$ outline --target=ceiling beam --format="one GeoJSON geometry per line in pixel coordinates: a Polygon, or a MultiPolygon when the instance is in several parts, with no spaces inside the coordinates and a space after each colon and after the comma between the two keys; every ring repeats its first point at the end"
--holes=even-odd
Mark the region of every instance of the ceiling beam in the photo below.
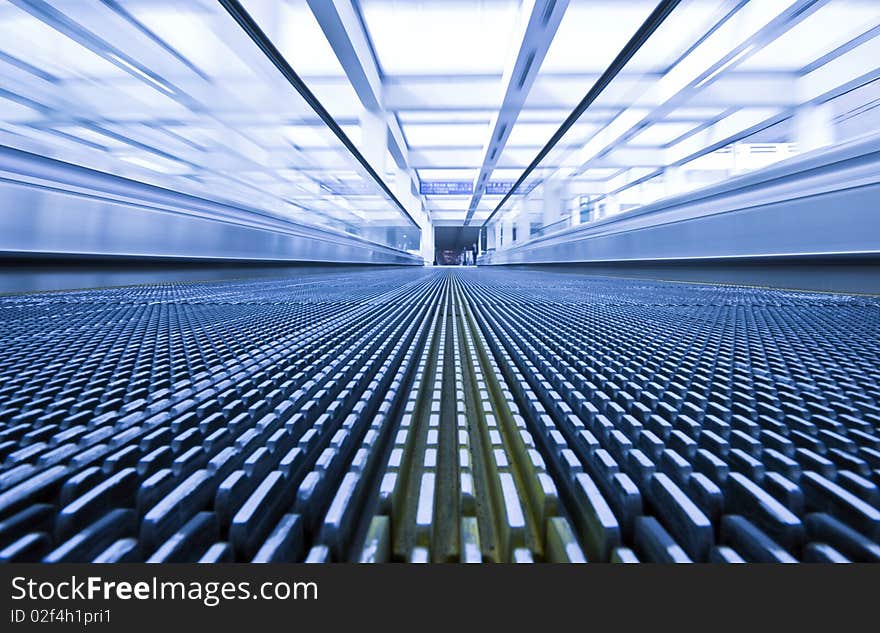
{"type": "MultiPolygon", "coordinates": [[[[381,70],[374,56],[373,49],[357,10],[351,0],[307,0],[308,4],[344,70],[364,108],[381,116],[385,121],[387,128],[386,140],[387,148],[398,168],[407,173],[411,181],[410,194],[417,190],[414,174],[411,169],[405,137],[395,116],[389,113],[384,104],[381,70]]],[[[421,199],[423,209],[425,200],[421,199]]]]}
{"type": "MultiPolygon", "coordinates": [[[[710,125],[665,148],[664,165],[674,166],[683,164],[750,136],[758,131],[790,118],[797,108],[809,103],[827,101],[859,85],[880,79],[880,70],[874,61],[880,54],[880,31],[875,31],[868,37],[857,37],[851,46],[844,46],[839,53],[829,58],[826,63],[813,69],[798,79],[792,92],[793,106],[785,108],[746,108],[732,112],[710,125]]],[[[654,178],[664,170],[660,167],[638,179],[636,183],[654,178]]],[[[618,193],[634,183],[629,183],[620,187],[608,189],[607,193],[618,193]]],[[[604,156],[591,162],[591,166],[601,166],[604,156]]]]}
{"type": "MultiPolygon", "coordinates": [[[[585,169],[611,149],[632,137],[647,121],[661,113],[671,111],[686,103],[689,107],[705,104],[696,102],[694,96],[704,92],[711,95],[711,89],[718,91],[716,84],[729,75],[728,70],[784,33],[823,4],[823,0],[786,0],[769,12],[765,5],[747,4],[736,13],[737,19],[727,21],[692,50],[686,59],[695,60],[700,63],[679,63],[649,89],[588,142],[581,151],[581,169],[585,169]]],[[[732,107],[731,96],[744,92],[744,87],[723,92],[727,107],[732,107]]],[[[748,93],[753,102],[768,93],[750,89],[748,93]]],[[[791,90],[787,98],[791,100],[790,107],[796,103],[795,90],[791,90]]],[[[783,92],[776,85],[770,94],[783,92]]],[[[753,105],[770,106],[766,102],[753,105]]]]}
{"type": "Polygon", "coordinates": [[[495,166],[521,111],[568,6],[568,0],[530,0],[521,5],[520,22],[522,32],[519,49],[509,61],[502,78],[504,90],[501,106],[493,116],[489,126],[490,134],[483,147],[483,158],[474,182],[473,193],[468,205],[464,225],[468,225],[476,209],[495,166]]]}
{"type": "Polygon", "coordinates": [[[307,0],[309,6],[359,98],[367,110],[374,112],[383,112],[381,96],[381,76],[366,34],[363,29],[356,11],[350,0],[307,0]]]}

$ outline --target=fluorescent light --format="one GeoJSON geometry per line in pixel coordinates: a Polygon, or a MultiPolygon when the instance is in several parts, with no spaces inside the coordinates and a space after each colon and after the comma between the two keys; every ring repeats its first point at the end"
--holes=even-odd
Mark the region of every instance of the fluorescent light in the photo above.
{"type": "Polygon", "coordinates": [[[755,46],[752,44],[742,50],[720,66],[714,71],[695,85],[694,88],[699,88],[701,87],[716,77],[721,73],[740,61],[754,50],[755,46]]]}
{"type": "Polygon", "coordinates": [[[154,78],[141,70],[129,62],[114,53],[109,53],[108,55],[111,59],[127,68],[167,94],[174,95],[174,90],[166,84],[154,78]]]}

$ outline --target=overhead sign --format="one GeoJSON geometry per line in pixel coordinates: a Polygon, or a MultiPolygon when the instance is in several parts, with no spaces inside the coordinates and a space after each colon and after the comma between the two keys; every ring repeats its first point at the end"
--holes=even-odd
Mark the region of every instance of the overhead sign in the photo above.
{"type": "Polygon", "coordinates": [[[485,186],[485,195],[503,195],[507,194],[514,184],[514,181],[488,181],[485,186]]]}
{"type": "Polygon", "coordinates": [[[420,181],[420,185],[419,190],[421,195],[470,195],[473,191],[473,183],[469,181],[420,181]]]}
{"type": "MultiPolygon", "coordinates": [[[[420,194],[425,195],[471,195],[473,192],[473,183],[470,181],[420,181],[420,194]]],[[[484,191],[485,195],[504,195],[510,190],[514,183],[513,181],[489,181],[485,184],[484,191]]]]}

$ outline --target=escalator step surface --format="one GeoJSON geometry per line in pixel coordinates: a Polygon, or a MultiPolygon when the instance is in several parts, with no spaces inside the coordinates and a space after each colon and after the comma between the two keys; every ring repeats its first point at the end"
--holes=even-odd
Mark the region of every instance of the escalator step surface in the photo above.
{"type": "Polygon", "coordinates": [[[0,560],[58,562],[282,562],[880,562],[880,299],[875,297],[481,268],[401,268],[201,282],[172,283],[0,296],[0,560]]]}

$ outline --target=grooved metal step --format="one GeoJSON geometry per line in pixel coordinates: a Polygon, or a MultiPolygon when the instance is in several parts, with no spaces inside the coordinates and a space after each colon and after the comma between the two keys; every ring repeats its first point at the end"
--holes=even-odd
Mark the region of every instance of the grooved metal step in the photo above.
{"type": "Polygon", "coordinates": [[[880,302],[877,298],[482,269],[408,269],[311,274],[296,278],[165,284],[0,297],[0,561],[363,561],[456,562],[633,561],[880,561],[880,302]]]}

